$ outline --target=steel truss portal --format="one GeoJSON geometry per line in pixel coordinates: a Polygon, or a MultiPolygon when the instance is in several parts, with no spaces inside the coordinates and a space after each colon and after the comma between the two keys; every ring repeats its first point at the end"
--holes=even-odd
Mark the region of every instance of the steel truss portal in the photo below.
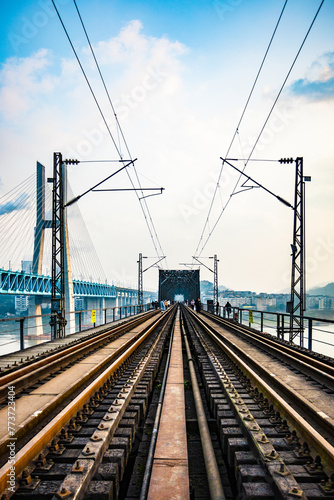
{"type": "Polygon", "coordinates": [[[169,300],[173,302],[175,295],[183,295],[185,300],[190,300],[200,298],[200,287],[199,270],[159,270],[159,301],[164,300],[169,300]]]}

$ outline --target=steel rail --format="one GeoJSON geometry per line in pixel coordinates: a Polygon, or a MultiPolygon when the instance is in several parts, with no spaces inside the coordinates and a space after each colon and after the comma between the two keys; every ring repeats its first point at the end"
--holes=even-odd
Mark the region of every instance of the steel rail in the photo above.
{"type": "Polygon", "coordinates": [[[248,442],[250,448],[257,458],[256,460],[261,466],[265,472],[267,481],[274,491],[275,497],[284,499],[290,498],[292,493],[298,493],[298,497],[302,500],[306,500],[306,495],[301,489],[295,477],[276,449],[274,444],[271,443],[261,425],[256,420],[244,399],[244,394],[238,392],[235,382],[239,382],[238,376],[236,381],[232,380],[224,368],[224,361],[220,361],[216,351],[220,350],[217,346],[213,349],[196,326],[194,320],[190,317],[190,323],[195,332],[201,345],[205,350],[211,366],[218,380],[230,407],[234,414],[242,431],[248,442]]]}
{"type": "Polygon", "coordinates": [[[204,459],[206,470],[210,493],[211,500],[224,500],[226,499],[223,488],[212,442],[200,391],[194,366],[194,362],[192,358],[186,332],[181,317],[181,330],[185,345],[191,380],[192,388],[197,416],[200,435],[204,459]]]}
{"type": "Polygon", "coordinates": [[[152,343],[148,346],[144,346],[136,367],[124,385],[121,393],[115,399],[113,403],[109,408],[100,422],[90,440],[98,439],[93,443],[87,443],[78,458],[82,469],[82,474],[78,477],[77,471],[72,469],[63,480],[54,498],[62,497],[62,491],[69,492],[72,500],[81,500],[84,498],[90,483],[103,459],[103,455],[107,450],[110,442],[135,392],[137,387],[145,373],[146,369],[155,357],[157,347],[162,337],[165,330],[169,328],[169,324],[174,312],[164,318],[168,320],[164,322],[163,326],[157,335],[152,339],[152,343]],[[90,454],[93,452],[95,458],[90,454]]]}
{"type": "Polygon", "coordinates": [[[8,384],[15,385],[16,391],[22,389],[37,379],[39,379],[45,375],[49,375],[52,370],[60,368],[73,361],[73,359],[84,355],[89,351],[97,348],[99,344],[106,341],[108,337],[112,337],[124,333],[127,329],[132,328],[142,323],[155,314],[149,314],[132,320],[100,334],[95,335],[86,340],[80,341],[70,345],[70,346],[42,359],[36,360],[35,362],[23,367],[8,374],[4,374],[0,379],[0,402],[6,400],[8,389],[8,384]]]}
{"type": "Polygon", "coordinates": [[[196,334],[200,343],[206,352],[210,364],[219,382],[225,397],[232,411],[235,416],[242,433],[246,438],[250,448],[256,457],[256,461],[265,473],[266,482],[270,485],[273,490],[275,498],[289,499],[293,493],[298,493],[298,497],[302,500],[306,500],[306,496],[288,466],[284,461],[275,447],[275,444],[271,443],[267,436],[266,431],[259,422],[257,422],[251,411],[247,406],[247,399],[248,391],[246,391],[246,402],[243,393],[239,393],[236,385],[239,381],[238,377],[234,380],[230,378],[224,367],[224,361],[220,361],[217,346],[213,349],[205,339],[203,335],[194,324],[190,318],[190,322],[197,333],[196,334]]]}
{"type": "MultiPolygon", "coordinates": [[[[278,358],[288,363],[308,376],[312,376],[316,381],[334,391],[334,368],[330,366],[320,362],[316,365],[308,361],[313,359],[300,353],[298,353],[278,343],[273,340],[267,339],[264,340],[262,336],[254,334],[246,329],[248,327],[242,327],[240,324],[239,327],[231,328],[232,333],[241,334],[244,338],[249,340],[253,343],[259,345],[262,349],[270,354],[274,354],[278,358]],[[319,367],[320,365],[323,369],[327,368],[327,371],[322,371],[319,367]]],[[[219,320],[218,324],[223,325],[225,328],[230,329],[223,324],[219,320]]],[[[215,333],[225,339],[223,335],[215,331],[215,333]]]]}
{"type": "Polygon", "coordinates": [[[324,372],[334,377],[334,367],[323,362],[293,348],[298,347],[297,345],[293,346],[285,345],[282,343],[270,338],[268,334],[257,332],[253,330],[251,331],[244,325],[233,323],[223,318],[214,315],[210,315],[206,311],[205,316],[231,330],[242,334],[249,337],[251,339],[255,339],[261,342],[265,345],[269,345],[284,352],[288,355],[305,363],[317,369],[321,372],[324,372]]]}
{"type": "MultiPolygon", "coordinates": [[[[128,340],[115,351],[105,358],[92,369],[83,376],[79,381],[75,381],[67,387],[67,389],[53,398],[43,409],[40,413],[36,412],[27,418],[17,429],[14,437],[19,440],[23,437],[25,433],[40,422],[58,406],[63,403],[66,399],[70,397],[72,393],[80,388],[84,384],[88,382],[92,377],[97,375],[104,367],[115,359],[148,329],[151,325],[148,326],[144,330],[128,340]]],[[[10,440],[9,433],[0,440],[0,453],[2,453],[10,440]]]]}
{"type": "Polygon", "coordinates": [[[322,429],[326,429],[330,436],[334,436],[334,427],[332,422],[320,415],[318,411],[296,392],[290,389],[283,383],[279,381],[251,358],[250,356],[243,352],[237,346],[233,345],[235,352],[228,346],[193,312],[192,315],[206,332],[216,343],[237,365],[241,367],[254,384],[260,388],[262,392],[278,406],[281,413],[285,414],[285,419],[292,421],[294,427],[304,440],[309,442],[317,454],[321,455],[324,460],[325,467],[328,469],[330,476],[334,468],[334,447],[308,422],[279,394],[272,387],[276,387],[293,402],[311,416],[322,429]],[[251,365],[266,377],[266,381],[248,365],[251,365]],[[240,358],[241,355],[246,361],[240,358]]]}
{"type": "MultiPolygon", "coordinates": [[[[24,469],[50,442],[60,431],[67,423],[89,400],[103,385],[117,369],[148,337],[169,314],[160,316],[154,324],[144,333],[116,360],[73,400],[54,418],[25,445],[16,453],[15,462],[15,466],[16,478],[20,475],[24,469]]],[[[10,471],[11,466],[8,461],[0,470],[0,492],[5,490],[10,471]]]]}

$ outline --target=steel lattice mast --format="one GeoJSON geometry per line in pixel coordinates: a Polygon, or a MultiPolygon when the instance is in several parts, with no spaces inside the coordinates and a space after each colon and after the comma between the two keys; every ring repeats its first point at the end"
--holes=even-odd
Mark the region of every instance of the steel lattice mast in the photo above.
{"type": "Polygon", "coordinates": [[[64,196],[63,173],[63,162],[61,153],[54,153],[53,178],[53,195],[52,218],[52,278],[51,301],[51,310],[53,314],[50,321],[52,334],[53,339],[65,337],[65,328],[66,324],[65,313],[65,270],[64,229],[64,196]]]}
{"type": "MultiPolygon", "coordinates": [[[[291,290],[291,296],[289,308],[290,315],[290,329],[289,340],[291,341],[300,334],[300,345],[303,346],[304,321],[303,316],[305,309],[305,302],[304,298],[305,288],[305,181],[303,174],[303,157],[297,157],[295,161],[296,166],[295,183],[294,216],[292,255],[291,290]]],[[[308,176],[306,180],[311,180],[308,176]]]]}
{"type": "Polygon", "coordinates": [[[218,261],[216,253],[214,256],[214,283],[213,294],[214,312],[217,313],[218,313],[218,268],[218,261]]]}
{"type": "Polygon", "coordinates": [[[139,310],[142,311],[143,303],[143,277],[142,260],[143,258],[142,253],[139,253],[138,268],[138,300],[139,310]]]}

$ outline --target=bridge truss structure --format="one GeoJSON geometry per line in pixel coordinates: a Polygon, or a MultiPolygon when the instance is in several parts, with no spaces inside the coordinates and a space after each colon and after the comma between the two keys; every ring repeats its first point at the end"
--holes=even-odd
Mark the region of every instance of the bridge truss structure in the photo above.
{"type": "Polygon", "coordinates": [[[200,283],[199,270],[165,270],[159,269],[159,301],[164,300],[169,300],[173,302],[175,295],[183,295],[185,301],[200,298],[200,283]]]}

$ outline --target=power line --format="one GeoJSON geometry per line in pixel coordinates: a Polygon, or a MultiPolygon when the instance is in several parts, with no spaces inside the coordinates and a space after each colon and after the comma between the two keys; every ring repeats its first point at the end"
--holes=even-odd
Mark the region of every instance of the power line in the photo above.
{"type": "MultiPolygon", "coordinates": [[[[83,29],[96,65],[105,90],[112,110],[115,118],[117,131],[118,135],[120,133],[125,146],[131,160],[131,156],[130,151],[113,105],[104,79],[86,29],[81,15],[75,0],[73,0],[75,6],[83,29]]],[[[106,126],[113,143],[120,158],[123,160],[120,145],[118,147],[111,132],[107,122],[86,74],[71,40],[60,15],[55,5],[54,0],[51,0],[70,44],[86,81],[93,96],[95,102],[106,126]]],[[[160,242],[145,198],[141,199],[137,191],[135,191],[138,199],[155,249],[158,256],[164,255],[160,242]],[[154,239],[154,235],[160,249],[161,253],[160,255],[154,239]],[[150,220],[152,228],[148,225],[150,220]],[[146,208],[147,213],[146,215],[144,207],[146,208]]],[[[142,188],[136,169],[132,163],[139,187],[142,188]]],[[[135,189],[135,186],[127,168],[126,172],[133,188],[135,189]]],[[[144,196],[143,191],[141,196],[144,196]]]]}
{"type": "MultiPolygon", "coordinates": [[[[132,164],[138,184],[141,190],[142,197],[141,199],[137,191],[135,191],[141,207],[149,232],[158,257],[161,255],[164,255],[153,221],[150,211],[143,193],[139,177],[136,168],[135,164],[132,164]],[[153,229],[156,240],[162,254],[159,254],[152,232],[153,229]],[[146,214],[143,205],[145,206],[152,228],[152,230],[148,222],[146,214]]],[[[99,65],[92,45],[76,2],[76,0],[73,0],[75,6],[83,29],[88,43],[93,57],[102,82],[110,104],[116,123],[118,133],[120,133],[130,159],[132,160],[131,154],[121,126],[120,124],[114,107],[108,90],[99,65]]],[[[135,186],[130,175],[130,171],[126,170],[128,177],[133,188],[135,189],[135,186]]]]}
{"type": "Polygon", "coordinates": [[[115,110],[108,90],[97,60],[91,43],[86,29],[81,15],[77,5],[76,0],[73,0],[78,15],[83,29],[90,48],[93,57],[100,76],[102,82],[109,101],[111,107],[113,112],[117,127],[117,132],[120,132],[125,145],[128,152],[130,155],[129,149],[122,130],[115,110]]]}
{"type": "MultiPolygon", "coordinates": [[[[106,93],[115,119],[118,133],[120,133],[130,159],[133,160],[126,140],[121,126],[120,124],[114,107],[108,90],[99,65],[93,48],[86,29],[81,15],[77,5],[76,0],[73,0],[75,6],[83,29],[87,40],[98,71],[106,93]]],[[[149,231],[152,241],[156,251],[157,255],[160,256],[156,245],[154,239],[151,228],[148,223],[147,217],[142,205],[142,201],[136,189],[135,191],[138,199],[149,231]]],[[[144,200],[144,205],[146,208],[152,227],[154,233],[162,255],[163,255],[163,251],[155,228],[152,217],[150,213],[149,208],[145,199],[144,200]]],[[[136,178],[141,191],[142,197],[144,197],[144,195],[140,181],[137,172],[135,165],[132,163],[136,178]]],[[[134,190],[135,186],[128,170],[126,170],[129,180],[134,190]]]]}
{"type": "MultiPolygon", "coordinates": [[[[242,113],[231,141],[226,153],[225,158],[227,157],[235,139],[236,135],[237,135],[244,116],[252,95],[256,85],[269,51],[277,30],[286,6],[288,0],[286,0],[284,4],[277,22],[272,35],[265,53],[253,84],[244,107],[242,113]]],[[[219,186],[220,181],[223,169],[223,164],[219,173],[219,174],[215,189],[209,209],[205,224],[198,244],[195,252],[195,256],[203,239],[206,228],[209,223],[210,216],[219,186]]]]}
{"type": "Polygon", "coordinates": [[[98,108],[108,132],[119,155],[121,158],[121,155],[119,151],[108,124],[100,106],[98,101],[87,76],[82,65],[78,55],[76,51],[68,33],[59,12],[55,4],[54,0],[52,0],[52,3],[54,7],[58,17],[60,21],[67,38],[71,46],[73,52],[75,56],[89,88],[96,104],[98,108]]]}
{"type": "MultiPolygon", "coordinates": [[[[319,13],[324,2],[324,0],[322,0],[316,13],[304,38],[285,78],[270,110],[266,119],[254,144],[242,171],[244,171],[251,157],[267,123],[275,107],[280,96],[287,81],[296,62],[310,32],[319,13]]],[[[222,209],[211,230],[198,255],[200,256],[202,252],[206,246],[211,236],[218,224],[232,197],[236,190],[243,173],[241,173],[226,203],[222,209]]],[[[204,228],[198,245],[196,251],[198,250],[204,235],[204,228]]],[[[224,164],[224,160],[222,164],[221,173],[224,164]]]]}
{"type": "Polygon", "coordinates": [[[322,0],[318,9],[306,34],[299,49],[285,78],[277,96],[262,127],[259,134],[249,155],[248,162],[252,155],[266,125],[280,96],[294,66],[305,43],[316,19],[325,0],[322,0]]]}

